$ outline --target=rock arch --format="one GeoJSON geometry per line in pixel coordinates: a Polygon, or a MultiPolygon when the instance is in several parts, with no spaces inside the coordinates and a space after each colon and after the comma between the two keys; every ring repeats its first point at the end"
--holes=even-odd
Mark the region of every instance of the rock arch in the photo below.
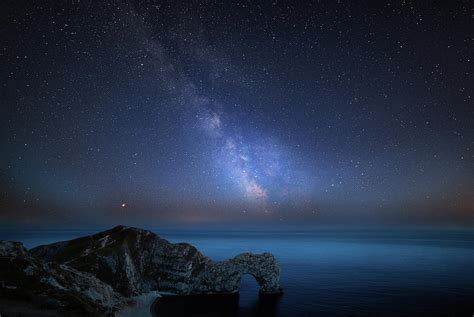
{"type": "Polygon", "coordinates": [[[243,253],[229,260],[221,262],[215,262],[207,266],[203,272],[201,272],[199,281],[195,284],[195,288],[190,293],[206,293],[210,294],[219,293],[237,293],[240,289],[240,283],[242,275],[249,274],[254,277],[260,288],[260,294],[277,294],[281,293],[280,282],[280,268],[274,256],[269,253],[257,254],[247,253],[243,253]]]}
{"type": "Polygon", "coordinates": [[[243,253],[229,260],[239,273],[239,285],[241,276],[245,274],[248,274],[254,277],[260,287],[260,292],[264,294],[269,294],[280,293],[281,291],[279,283],[280,277],[280,268],[274,256],[269,253],[264,253],[260,255],[249,253],[243,253]]]}

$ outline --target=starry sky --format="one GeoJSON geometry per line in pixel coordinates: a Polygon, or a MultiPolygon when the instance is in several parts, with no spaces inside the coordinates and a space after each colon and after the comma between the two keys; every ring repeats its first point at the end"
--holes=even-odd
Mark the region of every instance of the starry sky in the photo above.
{"type": "Polygon", "coordinates": [[[1,63],[0,222],[7,223],[45,224],[112,223],[150,224],[339,224],[354,223],[453,224],[474,225],[474,149],[473,6],[471,1],[217,1],[55,1],[5,1],[0,4],[1,63]]]}

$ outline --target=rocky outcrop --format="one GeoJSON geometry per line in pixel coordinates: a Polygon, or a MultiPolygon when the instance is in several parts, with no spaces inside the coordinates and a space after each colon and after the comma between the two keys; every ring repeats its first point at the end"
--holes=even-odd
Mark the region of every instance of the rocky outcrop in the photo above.
{"type": "Polygon", "coordinates": [[[239,292],[241,276],[245,274],[250,274],[255,278],[260,287],[260,292],[264,294],[277,294],[281,292],[279,283],[280,277],[280,268],[276,261],[275,257],[271,253],[266,253],[259,255],[248,253],[243,253],[229,260],[221,262],[215,262],[209,263],[207,267],[202,271],[193,289],[193,293],[206,293],[211,294],[234,293],[239,292]]]}
{"type": "Polygon", "coordinates": [[[242,274],[250,274],[255,277],[261,288],[261,293],[275,293],[279,292],[280,269],[274,257],[268,253],[257,255],[246,253],[240,255],[230,260],[219,262],[212,261],[201,253],[194,247],[186,243],[173,244],[153,233],[142,229],[120,226],[94,235],[38,247],[31,250],[32,254],[48,262],[60,263],[90,273],[108,284],[125,296],[132,296],[155,290],[170,292],[181,295],[207,293],[234,293],[239,291],[240,278],[242,274]]]}
{"type": "Polygon", "coordinates": [[[193,287],[197,278],[201,272],[211,261],[192,246],[184,243],[172,244],[149,231],[133,228],[119,226],[112,229],[94,235],[38,247],[31,250],[32,254],[47,262],[60,263],[76,269],[90,273],[110,285],[116,290],[125,296],[133,296],[155,290],[184,294],[193,293],[193,287]]]}
{"type": "Polygon", "coordinates": [[[105,315],[110,314],[119,309],[125,302],[125,298],[113,290],[113,288],[87,272],[82,272],[67,266],[55,263],[45,263],[30,254],[20,242],[0,241],[0,298],[18,300],[33,303],[38,307],[64,311],[72,311],[89,315],[105,315]]]}
{"type": "Polygon", "coordinates": [[[107,314],[116,311],[130,297],[153,291],[169,292],[179,295],[204,294],[219,294],[238,293],[241,276],[247,274],[253,275],[260,286],[261,293],[268,294],[279,293],[280,268],[272,254],[266,253],[259,255],[244,253],[226,261],[214,262],[187,243],[173,244],[149,231],[122,226],[118,226],[110,230],[72,240],[36,247],[27,252],[20,243],[0,241],[1,270],[0,279],[2,290],[8,293],[12,286],[18,290],[28,288],[30,284],[40,285],[38,289],[33,289],[33,293],[40,294],[56,299],[64,309],[72,299],[78,299],[88,309],[107,314]],[[19,278],[9,278],[9,271],[14,271],[19,278]],[[23,263],[18,268],[16,263],[23,263]]]}

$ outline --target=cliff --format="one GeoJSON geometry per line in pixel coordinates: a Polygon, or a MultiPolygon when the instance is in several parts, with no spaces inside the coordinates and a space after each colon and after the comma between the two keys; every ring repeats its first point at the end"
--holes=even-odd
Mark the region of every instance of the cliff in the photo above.
{"type": "Polygon", "coordinates": [[[112,314],[125,305],[129,297],[153,291],[167,292],[179,295],[210,294],[226,294],[239,292],[241,274],[252,274],[260,286],[261,293],[268,294],[279,293],[280,268],[272,254],[266,253],[259,255],[245,253],[226,261],[218,262],[212,261],[191,245],[185,243],[173,244],[150,231],[122,226],[118,226],[110,230],[72,240],[37,247],[27,251],[19,242],[0,241],[0,295],[14,297],[26,290],[29,298],[46,298],[52,306],[64,310],[75,310],[105,314],[112,314]]]}

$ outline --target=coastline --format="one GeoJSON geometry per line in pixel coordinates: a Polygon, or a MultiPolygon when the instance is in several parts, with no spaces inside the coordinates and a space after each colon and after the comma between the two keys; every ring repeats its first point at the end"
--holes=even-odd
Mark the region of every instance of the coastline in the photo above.
{"type": "Polygon", "coordinates": [[[151,292],[147,293],[131,298],[134,304],[125,307],[120,310],[117,315],[119,317],[123,317],[146,316],[153,316],[153,308],[155,303],[163,296],[160,292],[156,291],[151,292]]]}
{"type": "Polygon", "coordinates": [[[158,317],[157,316],[155,313],[156,309],[155,309],[158,302],[161,298],[163,296],[160,296],[158,297],[154,300],[150,306],[149,310],[150,312],[150,316],[154,317],[158,317]]]}

